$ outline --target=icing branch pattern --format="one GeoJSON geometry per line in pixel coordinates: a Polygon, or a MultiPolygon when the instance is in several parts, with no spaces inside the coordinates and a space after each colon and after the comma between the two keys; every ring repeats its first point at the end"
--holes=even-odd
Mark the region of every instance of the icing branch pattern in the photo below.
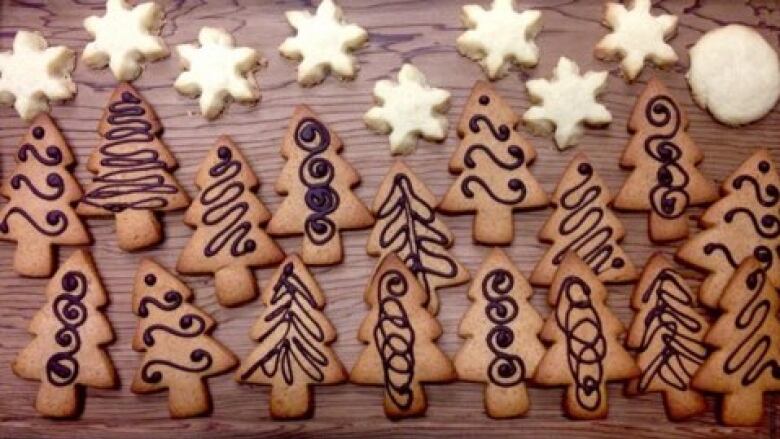
{"type": "Polygon", "coordinates": [[[88,313],[87,308],[83,301],[87,291],[87,279],[83,273],[76,271],[68,271],[62,278],[61,282],[62,292],[56,296],[52,303],[52,312],[60,326],[54,335],[54,342],[62,349],[49,357],[46,362],[46,375],[50,384],[59,387],[68,386],[76,380],[79,374],[79,363],[76,356],[81,347],[81,336],[78,329],[86,322],[88,313]]]}
{"type": "Polygon", "coordinates": [[[485,314],[489,321],[494,325],[485,337],[488,348],[494,356],[488,367],[488,377],[491,383],[504,387],[510,387],[518,384],[525,379],[526,371],[525,364],[519,356],[505,352],[515,341],[515,334],[507,325],[515,320],[518,315],[518,306],[516,302],[509,294],[514,286],[514,277],[510,272],[504,269],[493,269],[482,281],[482,293],[487,302],[485,309],[485,314]]]}

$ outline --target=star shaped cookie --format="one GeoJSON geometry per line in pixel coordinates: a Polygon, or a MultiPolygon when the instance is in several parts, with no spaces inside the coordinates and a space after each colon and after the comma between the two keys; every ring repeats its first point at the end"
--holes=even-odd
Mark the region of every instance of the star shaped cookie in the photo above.
{"type": "Polygon", "coordinates": [[[75,56],[73,51],[64,46],[49,47],[46,41],[40,33],[20,30],[15,35],[12,52],[0,52],[0,105],[13,105],[22,119],[29,121],[39,114],[50,110],[49,101],[65,100],[73,97],[77,88],[70,75],[75,65],[75,56]]]}
{"type": "Polygon", "coordinates": [[[397,84],[390,80],[382,80],[377,82],[374,89],[374,95],[379,105],[372,108],[364,115],[364,121],[368,127],[382,134],[390,133],[389,139],[391,154],[409,154],[415,149],[418,137],[439,141],[446,137],[447,129],[447,120],[444,114],[448,109],[450,93],[445,90],[431,87],[422,73],[411,64],[404,64],[399,72],[397,84]]]}
{"type": "Polygon", "coordinates": [[[462,55],[479,62],[491,80],[499,79],[507,75],[511,62],[522,66],[533,67],[539,62],[539,50],[533,40],[542,27],[541,12],[534,10],[528,10],[518,13],[515,9],[514,0],[494,0],[491,9],[487,10],[477,5],[467,5],[463,7],[462,21],[469,29],[457,39],[457,49],[462,55]]]}
{"type": "Polygon", "coordinates": [[[279,49],[283,56],[301,61],[298,70],[298,82],[305,86],[315,85],[323,80],[330,70],[343,79],[351,79],[355,77],[358,67],[357,62],[350,52],[360,47],[367,41],[368,33],[358,25],[346,23],[341,9],[331,0],[323,0],[318,7],[315,16],[305,10],[285,12],[291,26],[296,29],[297,35],[286,39],[279,49]]]}
{"type": "Polygon", "coordinates": [[[605,36],[595,47],[595,54],[597,58],[608,60],[621,59],[621,68],[628,81],[634,80],[642,70],[645,60],[649,59],[652,63],[660,67],[671,65],[677,62],[678,58],[673,48],[665,42],[675,34],[678,18],[673,15],[652,16],[650,12],[652,5],[650,0],[634,0],[630,9],[619,3],[610,3],[606,5],[604,21],[605,25],[612,29],[612,33],[605,36]]]}
{"type": "Polygon", "coordinates": [[[132,8],[123,0],[107,0],[105,16],[90,16],[84,20],[84,26],[94,39],[85,48],[82,59],[90,68],[101,69],[108,66],[118,81],[130,81],[136,79],[142,72],[141,61],[154,61],[169,56],[169,50],[162,39],[157,35],[162,27],[163,9],[153,2],[143,3],[132,8]]]}
{"type": "Polygon", "coordinates": [[[562,56],[553,72],[552,80],[536,79],[527,81],[526,86],[531,100],[534,105],[523,116],[523,120],[530,129],[539,134],[546,134],[554,131],[554,138],[559,150],[576,145],[583,132],[583,123],[595,126],[605,125],[611,122],[612,117],[606,107],[596,101],[596,97],[603,91],[606,86],[608,76],[607,72],[590,72],[580,75],[579,68],[574,62],[562,56]]]}
{"type": "Polygon", "coordinates": [[[204,26],[199,33],[198,40],[201,45],[189,44],[178,45],[176,49],[184,70],[175,81],[174,86],[180,93],[192,97],[198,97],[202,115],[208,119],[213,119],[225,108],[226,98],[230,97],[241,103],[253,103],[260,99],[260,92],[252,72],[260,65],[260,57],[256,50],[248,47],[234,47],[234,39],[226,30],[204,26]]]}

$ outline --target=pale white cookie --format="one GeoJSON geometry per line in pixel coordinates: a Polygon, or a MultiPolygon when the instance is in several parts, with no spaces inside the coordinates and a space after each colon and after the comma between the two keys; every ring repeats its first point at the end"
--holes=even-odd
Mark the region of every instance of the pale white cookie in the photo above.
{"type": "Polygon", "coordinates": [[[40,33],[21,30],[16,33],[13,43],[13,50],[9,52],[0,52],[0,105],[13,106],[22,119],[29,121],[39,114],[50,110],[49,101],[65,100],[73,97],[76,92],[76,85],[71,77],[75,64],[75,56],[73,51],[64,46],[49,47],[46,41],[40,33]]]}
{"type": "Polygon", "coordinates": [[[559,149],[564,149],[576,145],[583,133],[583,123],[593,126],[602,126],[610,123],[613,118],[604,105],[595,100],[606,87],[608,76],[607,71],[595,72],[590,71],[581,76],[577,64],[561,56],[550,80],[544,79],[527,80],[526,85],[531,100],[534,105],[523,116],[524,123],[535,133],[544,135],[554,132],[554,139],[559,149]]]}
{"type": "Polygon", "coordinates": [[[780,64],[777,53],[757,32],[750,28],[740,25],[729,25],[706,32],[690,50],[690,67],[687,77],[694,99],[699,106],[709,111],[715,119],[725,124],[735,126],[750,123],[763,117],[774,107],[780,95],[780,64]]]}
{"type": "Polygon", "coordinates": [[[87,44],[81,58],[90,68],[101,69],[108,66],[118,81],[130,81],[136,79],[142,72],[141,61],[153,61],[167,57],[170,53],[162,38],[158,36],[164,15],[163,9],[154,2],[143,3],[131,8],[124,0],[106,0],[106,13],[102,17],[90,16],[84,20],[84,27],[95,40],[87,44]]]}
{"type": "Polygon", "coordinates": [[[219,115],[226,104],[228,96],[241,103],[252,103],[259,100],[260,94],[253,72],[259,65],[261,60],[257,51],[248,47],[236,47],[232,35],[223,29],[208,27],[204,27],[199,31],[198,44],[183,44],[176,47],[184,71],[179,75],[174,84],[177,91],[191,97],[198,97],[202,115],[208,119],[212,119],[219,115]]]}
{"type": "Polygon", "coordinates": [[[323,0],[317,8],[315,16],[306,10],[287,11],[285,15],[289,23],[297,32],[296,36],[287,38],[279,48],[282,56],[301,61],[298,67],[298,82],[307,87],[322,82],[330,70],[344,80],[354,78],[358,69],[357,62],[350,52],[364,45],[368,38],[367,31],[355,24],[350,24],[345,21],[342,10],[331,0],[323,0]]]}
{"type": "Polygon", "coordinates": [[[389,139],[391,154],[410,154],[415,148],[419,136],[429,140],[442,141],[446,136],[448,123],[444,114],[449,108],[450,93],[445,90],[431,87],[422,73],[411,64],[404,64],[398,73],[398,83],[388,80],[379,80],[374,87],[374,96],[379,103],[364,115],[364,121],[369,128],[382,134],[390,133],[389,139]]]}
{"type": "Polygon", "coordinates": [[[664,67],[677,63],[678,58],[674,50],[666,41],[675,34],[678,19],[675,15],[666,15],[653,16],[650,12],[652,5],[650,0],[632,0],[630,9],[619,3],[608,3],[605,9],[604,24],[611,29],[611,33],[602,38],[595,48],[595,56],[600,59],[608,60],[621,59],[621,68],[627,80],[632,81],[639,75],[644,65],[645,60],[649,60],[657,66],[664,67]]]}
{"type": "Polygon", "coordinates": [[[462,12],[462,21],[468,29],[457,39],[456,47],[462,55],[479,62],[491,80],[499,79],[507,75],[511,61],[520,66],[533,67],[539,62],[539,49],[533,40],[542,28],[541,12],[534,10],[526,10],[520,13],[516,11],[514,0],[493,0],[491,8],[487,10],[478,5],[464,5],[462,12]]]}

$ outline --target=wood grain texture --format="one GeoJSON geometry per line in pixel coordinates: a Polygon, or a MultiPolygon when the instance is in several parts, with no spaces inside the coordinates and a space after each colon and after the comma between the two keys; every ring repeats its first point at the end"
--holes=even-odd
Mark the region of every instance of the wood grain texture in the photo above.
{"type": "MultiPolygon", "coordinates": [[[[496,421],[486,419],[482,405],[482,385],[463,383],[427,386],[430,406],[427,417],[391,423],[382,414],[382,388],[350,385],[317,388],[315,417],[303,422],[271,422],[268,413],[268,388],[238,385],[229,374],[209,380],[215,408],[211,417],[177,421],[168,420],[165,393],[142,396],[131,394],[129,384],[141,357],[129,347],[136,321],[130,307],[131,282],[140,256],[151,256],[171,268],[192,230],[183,224],[181,212],[164,216],[166,239],[161,246],[134,255],[117,250],[113,219],[88,220],[95,242],[91,248],[112,300],[108,312],[117,337],[109,349],[122,383],[118,390],[90,390],[81,420],[58,422],[39,418],[32,407],[38,384],[14,377],[9,366],[16,353],[31,340],[26,325],[43,302],[44,279],[22,279],[10,270],[14,245],[0,244],[0,437],[210,437],[303,437],[432,436],[514,437],[569,436],[615,438],[629,435],[664,438],[713,437],[768,437],[780,435],[780,399],[767,396],[765,423],[758,428],[735,429],[718,426],[711,411],[684,424],[667,422],[659,394],[627,399],[618,385],[610,385],[610,418],[596,422],[571,422],[561,415],[561,389],[531,389],[532,412],[523,419],[496,421]]],[[[157,110],[166,130],[164,138],[182,166],[175,174],[190,194],[195,196],[194,171],[218,134],[229,134],[240,146],[262,180],[261,198],[273,212],[282,200],[271,188],[283,165],[278,146],[295,104],[308,103],[344,139],[344,156],[362,173],[363,183],[355,192],[368,204],[391,162],[386,139],[365,129],[360,116],[371,106],[374,81],[395,74],[404,60],[414,62],[434,84],[453,93],[449,136],[443,144],[421,143],[417,152],[405,160],[439,197],[454,179],[445,166],[458,141],[453,127],[475,80],[485,77],[477,64],[458,56],[453,43],[462,30],[458,16],[461,0],[340,0],[349,19],[369,29],[371,41],[357,54],[362,68],[355,82],[340,82],[331,78],[315,88],[303,89],[294,81],[296,64],[279,56],[276,47],[291,33],[282,11],[312,6],[309,1],[181,0],[164,2],[168,13],[163,35],[169,45],[193,41],[202,25],[222,26],[233,32],[239,44],[258,48],[269,62],[257,75],[264,94],[258,107],[231,106],[225,115],[210,123],[197,114],[197,102],[179,95],[170,87],[178,72],[177,56],[149,65],[136,84],[157,110]]],[[[609,87],[603,98],[615,119],[607,129],[589,130],[578,148],[560,154],[549,139],[529,136],[540,155],[532,169],[546,190],[552,191],[562,170],[577,150],[586,152],[614,192],[628,174],[616,164],[628,138],[625,125],[634,100],[650,76],[655,74],[668,85],[690,115],[692,136],[706,152],[702,171],[721,182],[755,147],[769,147],[780,161],[780,109],[761,121],[738,130],[722,126],[693,104],[683,76],[688,64],[687,50],[704,31],[730,21],[755,26],[777,48],[780,35],[780,9],[774,0],[748,2],[728,0],[658,2],[661,8],[682,16],[678,35],[671,43],[682,60],[669,72],[646,68],[637,82],[629,86],[620,78],[617,64],[594,60],[591,49],[607,31],[600,23],[601,1],[518,1],[542,9],[544,28],[538,38],[543,58],[536,68],[513,73],[495,85],[518,113],[530,106],[522,82],[530,77],[548,76],[561,54],[574,59],[584,69],[609,69],[609,87]]],[[[364,253],[368,230],[344,233],[345,263],[313,270],[328,298],[327,314],[341,336],[333,346],[347,367],[351,367],[363,346],[356,339],[357,327],[367,311],[362,295],[375,260],[364,253]]],[[[5,0],[0,3],[0,48],[7,50],[17,29],[40,29],[52,44],[65,44],[81,52],[89,37],[80,22],[88,15],[103,13],[103,0],[5,0]]],[[[86,159],[97,143],[95,126],[116,80],[108,71],[92,71],[79,62],[75,74],[79,89],[75,100],[55,107],[53,113],[79,160],[76,174],[82,183],[87,182],[86,159]]],[[[247,331],[262,307],[259,299],[237,309],[223,309],[216,303],[211,277],[183,277],[196,293],[196,302],[220,322],[215,335],[243,358],[253,347],[247,331]]],[[[516,239],[506,250],[527,276],[546,248],[535,236],[552,209],[515,215],[516,239]]],[[[442,307],[439,317],[445,331],[439,343],[450,356],[460,344],[455,328],[468,305],[466,285],[441,291],[442,307]]],[[[621,213],[628,234],[623,244],[637,265],[642,266],[651,252],[674,248],[648,244],[645,214],[621,213]]],[[[471,216],[445,217],[457,240],[452,253],[474,271],[490,249],[471,243],[471,216]]],[[[13,167],[12,154],[26,126],[9,107],[0,109],[1,170],[4,178],[13,167]]],[[[610,287],[609,303],[625,324],[630,322],[629,285],[610,287]]],[[[549,313],[543,289],[537,289],[531,303],[545,316],[549,313]]],[[[299,238],[278,240],[287,252],[296,250],[299,238]]],[[[686,269],[685,276],[697,285],[702,275],[686,269]]],[[[272,269],[256,271],[262,285],[268,280],[272,269]]]]}

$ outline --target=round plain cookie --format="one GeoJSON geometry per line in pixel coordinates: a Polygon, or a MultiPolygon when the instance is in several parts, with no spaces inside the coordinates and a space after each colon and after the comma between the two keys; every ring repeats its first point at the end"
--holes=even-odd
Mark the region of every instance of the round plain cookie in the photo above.
{"type": "Polygon", "coordinates": [[[777,53],[773,49],[756,31],[741,25],[730,25],[706,32],[690,50],[690,69],[687,75],[694,99],[701,108],[708,109],[715,119],[725,124],[733,126],[748,124],[765,116],[774,106],[780,94],[780,64],[777,53]]]}

